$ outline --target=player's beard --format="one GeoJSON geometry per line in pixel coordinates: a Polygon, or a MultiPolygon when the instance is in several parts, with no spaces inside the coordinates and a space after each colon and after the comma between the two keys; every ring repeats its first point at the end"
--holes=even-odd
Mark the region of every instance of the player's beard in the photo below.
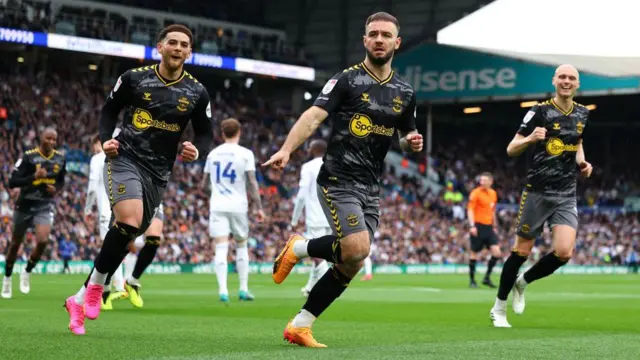
{"type": "Polygon", "coordinates": [[[371,63],[377,66],[382,66],[389,62],[392,58],[395,52],[393,49],[382,57],[377,57],[368,49],[366,49],[366,53],[371,63]]]}
{"type": "Polygon", "coordinates": [[[164,62],[167,69],[173,72],[177,71],[181,69],[184,63],[184,59],[176,63],[173,58],[169,55],[164,55],[162,61],[164,62]]]}

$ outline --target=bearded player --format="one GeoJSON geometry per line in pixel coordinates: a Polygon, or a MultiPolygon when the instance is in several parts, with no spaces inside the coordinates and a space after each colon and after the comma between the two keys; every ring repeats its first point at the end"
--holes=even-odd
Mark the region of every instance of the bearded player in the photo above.
{"type": "Polygon", "coordinates": [[[337,74],[328,81],[312,107],[305,111],[293,127],[281,149],[264,164],[279,170],[287,165],[291,153],[307,139],[327,117],[332,116],[333,128],[327,152],[317,180],[319,197],[334,234],[311,239],[296,235],[292,236],[274,262],[273,279],[278,284],[282,283],[300,259],[308,257],[324,259],[335,264],[313,287],[303,308],[285,328],[284,336],[289,342],[308,347],[327,347],[314,339],[311,330],[313,322],[340,296],[363,265],[364,259],[370,254],[370,245],[379,222],[379,202],[380,180],[384,167],[384,161],[397,129],[400,146],[406,152],[420,152],[424,142],[415,127],[416,103],[414,89],[391,70],[391,61],[401,42],[397,18],[387,13],[381,12],[372,15],[366,20],[363,41],[366,51],[365,61],[337,74]]]}

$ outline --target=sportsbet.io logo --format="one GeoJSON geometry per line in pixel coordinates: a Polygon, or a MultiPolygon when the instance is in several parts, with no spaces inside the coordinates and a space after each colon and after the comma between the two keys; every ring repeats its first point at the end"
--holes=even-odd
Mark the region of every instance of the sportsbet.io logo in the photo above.
{"type": "Polygon", "coordinates": [[[384,126],[374,125],[371,119],[367,115],[361,114],[355,114],[352,118],[349,125],[350,131],[352,135],[358,138],[364,138],[368,136],[372,133],[374,134],[386,136],[393,136],[395,128],[388,128],[384,126]]]}
{"type": "Polygon", "coordinates": [[[570,152],[577,152],[579,146],[575,145],[565,144],[561,139],[557,138],[552,138],[548,140],[546,145],[546,149],[549,155],[554,156],[558,156],[565,152],[565,151],[570,152]]]}
{"type": "Polygon", "coordinates": [[[132,119],[132,122],[135,128],[143,131],[151,127],[157,128],[163,130],[174,132],[179,132],[181,127],[177,124],[168,124],[163,121],[153,120],[151,113],[143,109],[137,108],[134,112],[132,119]]]}

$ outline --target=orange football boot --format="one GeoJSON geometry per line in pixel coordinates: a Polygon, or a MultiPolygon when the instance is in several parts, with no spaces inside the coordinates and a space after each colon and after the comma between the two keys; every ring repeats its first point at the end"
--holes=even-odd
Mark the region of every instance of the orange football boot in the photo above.
{"type": "Polygon", "coordinates": [[[283,282],[300,259],[300,258],[296,256],[293,250],[293,246],[295,242],[306,240],[301,236],[297,234],[290,237],[281,253],[279,254],[274,263],[273,268],[273,272],[272,277],[275,283],[279,284],[283,282]]]}
{"type": "Polygon", "coordinates": [[[296,328],[292,326],[290,321],[284,331],[284,339],[292,344],[296,344],[300,346],[314,348],[326,348],[327,346],[316,341],[313,336],[310,328],[296,328]]]}

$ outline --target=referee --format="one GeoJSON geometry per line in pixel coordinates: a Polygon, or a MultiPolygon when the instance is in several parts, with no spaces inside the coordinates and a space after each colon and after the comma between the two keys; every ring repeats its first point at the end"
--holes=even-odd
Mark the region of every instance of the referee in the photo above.
{"type": "Polygon", "coordinates": [[[493,180],[493,175],[489,172],[485,172],[480,175],[480,185],[473,190],[470,194],[467,209],[467,214],[470,227],[469,231],[470,235],[470,248],[469,265],[470,287],[477,288],[477,284],[475,280],[475,271],[477,260],[477,254],[482,251],[485,247],[490,249],[492,257],[489,261],[483,284],[492,288],[497,288],[491,281],[490,275],[501,254],[496,233],[497,226],[495,214],[495,210],[497,201],[497,192],[492,188],[493,180]]]}

